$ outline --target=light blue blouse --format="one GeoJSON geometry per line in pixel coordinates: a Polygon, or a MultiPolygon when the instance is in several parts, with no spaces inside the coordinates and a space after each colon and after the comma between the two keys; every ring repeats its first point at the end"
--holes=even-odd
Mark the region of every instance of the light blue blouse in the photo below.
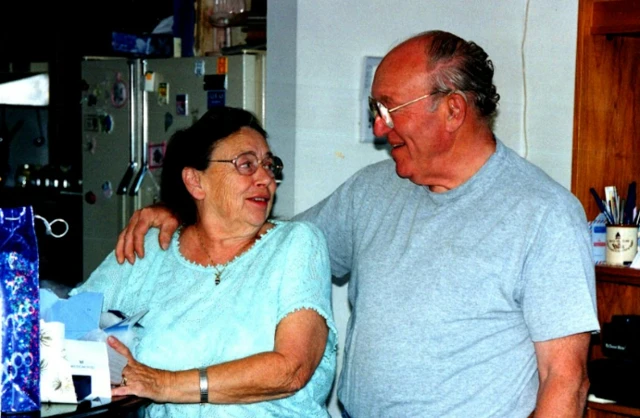
{"type": "Polygon", "coordinates": [[[294,395],[283,399],[247,404],[220,405],[210,404],[153,404],[146,409],[149,417],[328,417],[326,402],[335,373],[337,335],[331,307],[331,280],[328,252],[324,237],[316,227],[308,223],[272,221],[275,225],[248,250],[225,265],[220,285],[214,285],[215,268],[202,266],[185,259],[179,251],[179,232],[175,232],[168,251],[162,251],[158,244],[158,229],[151,229],[145,240],[145,256],[134,264],[118,264],[112,252],[84,283],[71,294],[89,291],[104,293],[103,311],[115,308],[130,316],[144,309],[150,310],[141,321],[140,340],[134,351],[135,359],[151,367],[169,370],[184,370],[208,366],[273,350],[276,326],[285,316],[299,309],[311,308],[325,318],[330,332],[322,360],[308,384],[294,395]]]}

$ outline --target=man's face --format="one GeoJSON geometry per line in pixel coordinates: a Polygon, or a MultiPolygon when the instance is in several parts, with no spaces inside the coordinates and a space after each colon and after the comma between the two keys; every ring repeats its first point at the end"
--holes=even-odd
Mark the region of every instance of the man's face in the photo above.
{"type": "MultiPolygon", "coordinates": [[[[374,135],[385,136],[392,149],[391,155],[396,164],[396,172],[400,177],[407,178],[417,184],[427,184],[433,160],[443,151],[441,139],[444,132],[444,126],[440,121],[439,105],[437,101],[442,96],[434,95],[392,112],[393,128],[388,127],[382,118],[377,117],[374,124],[374,135]]],[[[389,53],[381,63],[376,72],[372,86],[372,97],[390,109],[416,99],[432,92],[427,77],[426,63],[423,46],[403,45],[389,53]]]]}

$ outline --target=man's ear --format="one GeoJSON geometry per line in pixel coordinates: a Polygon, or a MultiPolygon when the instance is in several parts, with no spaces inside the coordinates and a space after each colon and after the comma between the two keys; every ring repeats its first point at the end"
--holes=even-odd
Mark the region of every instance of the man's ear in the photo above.
{"type": "Polygon", "coordinates": [[[468,109],[468,105],[464,97],[460,94],[456,93],[452,93],[446,97],[446,115],[447,113],[446,128],[448,132],[453,132],[461,126],[465,120],[468,109]]]}
{"type": "Polygon", "coordinates": [[[182,179],[188,192],[192,195],[194,199],[199,200],[203,200],[206,194],[202,184],[202,173],[194,168],[190,167],[185,167],[182,171],[182,179]]]}

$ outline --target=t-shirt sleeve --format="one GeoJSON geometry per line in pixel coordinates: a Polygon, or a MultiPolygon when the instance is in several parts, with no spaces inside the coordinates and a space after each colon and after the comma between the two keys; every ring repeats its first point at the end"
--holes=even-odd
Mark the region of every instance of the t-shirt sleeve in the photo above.
{"type": "Polygon", "coordinates": [[[522,307],[526,323],[530,331],[533,341],[544,341],[579,333],[600,330],[597,318],[595,291],[595,267],[592,259],[588,226],[582,212],[578,209],[569,210],[552,205],[543,219],[532,242],[532,248],[526,261],[522,281],[522,307]]]}
{"type": "Polygon", "coordinates": [[[326,321],[331,333],[330,340],[335,344],[337,332],[333,318],[331,303],[331,277],[327,244],[319,229],[308,223],[297,222],[296,227],[288,243],[286,265],[282,267],[283,276],[278,295],[278,322],[290,313],[303,309],[312,309],[319,313],[326,321]]]}

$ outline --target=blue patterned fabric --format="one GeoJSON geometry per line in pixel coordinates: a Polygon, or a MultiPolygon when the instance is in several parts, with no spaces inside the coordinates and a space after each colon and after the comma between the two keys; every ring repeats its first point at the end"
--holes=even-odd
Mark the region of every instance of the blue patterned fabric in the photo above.
{"type": "Polygon", "coordinates": [[[2,412],[27,412],[40,410],[39,317],[39,281],[37,241],[35,236],[33,210],[30,206],[16,208],[0,208],[0,276],[2,283],[0,294],[0,310],[2,314],[1,338],[2,384],[2,394],[1,398],[2,412]]]}

